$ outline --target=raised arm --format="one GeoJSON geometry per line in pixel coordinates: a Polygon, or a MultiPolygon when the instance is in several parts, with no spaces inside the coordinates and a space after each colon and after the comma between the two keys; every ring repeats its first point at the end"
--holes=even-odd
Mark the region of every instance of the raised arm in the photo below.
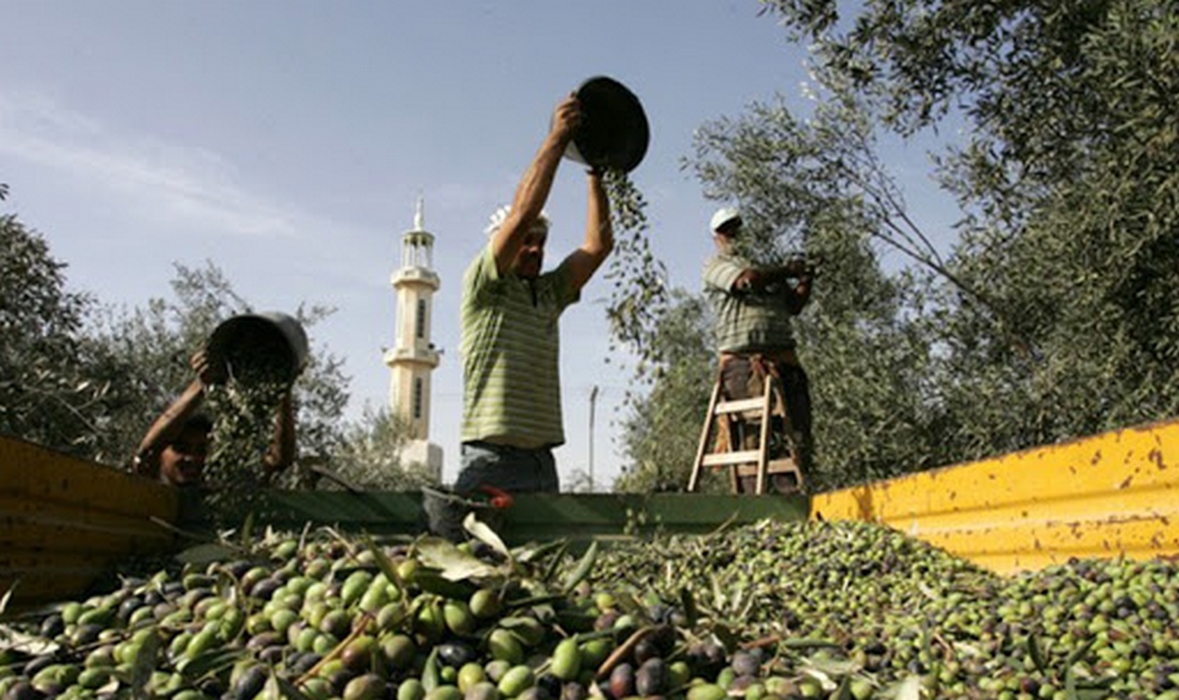
{"type": "Polygon", "coordinates": [[[538,220],[549,195],[558,166],[580,120],[580,105],[575,96],[571,94],[560,102],[555,110],[550,130],[519,183],[508,215],[491,240],[492,250],[498,271],[503,273],[509,270],[527,234],[538,220]]]}
{"type": "Polygon", "coordinates": [[[296,434],[292,390],[287,390],[280,401],[275,422],[275,430],[272,442],[264,458],[264,466],[268,476],[272,476],[286,469],[294,462],[296,447],[296,434]]]}
{"type": "Polygon", "coordinates": [[[191,357],[190,364],[197,376],[186,388],[152,424],[142,439],[132,461],[134,471],[139,474],[155,477],[159,475],[159,458],[163,449],[177,437],[188,420],[203,404],[206,384],[223,379],[224,365],[210,358],[205,350],[200,350],[191,357]]]}
{"type": "Polygon", "coordinates": [[[736,294],[756,293],[763,294],[773,287],[781,287],[780,293],[786,294],[786,304],[791,315],[798,315],[809,301],[814,272],[812,267],[803,260],[792,260],[784,265],[765,268],[750,267],[745,269],[734,279],[730,292],[736,294]],[[796,280],[792,285],[789,280],[796,280]]]}
{"type": "Polygon", "coordinates": [[[588,187],[587,220],[585,238],[581,246],[573,251],[564,261],[569,267],[574,288],[580,290],[588,281],[605,260],[613,249],[614,241],[608,198],[603,186],[601,172],[592,169],[588,175],[588,187]]]}

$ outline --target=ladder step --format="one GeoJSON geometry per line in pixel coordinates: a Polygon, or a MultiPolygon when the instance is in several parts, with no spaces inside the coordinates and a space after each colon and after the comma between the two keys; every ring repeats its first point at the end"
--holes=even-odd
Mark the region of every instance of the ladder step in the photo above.
{"type": "MultiPolygon", "coordinates": [[[[759,450],[748,450],[735,452],[707,454],[702,458],[702,466],[724,466],[748,464],[756,465],[759,460],[760,454],[759,450]]],[[[771,460],[767,462],[767,472],[797,471],[798,468],[793,458],[785,458],[783,459],[771,460]]]]}
{"type": "MultiPolygon", "coordinates": [[[[801,476],[800,470],[792,459],[773,460],[767,464],[767,475],[787,473],[792,473],[799,477],[801,476]]],[[[757,476],[757,464],[737,465],[737,473],[739,477],[757,476]]]]}
{"type": "Polygon", "coordinates": [[[717,403],[714,413],[717,415],[740,412],[751,411],[759,411],[763,408],[765,399],[760,397],[748,399],[727,401],[717,403]]]}
{"type": "Polygon", "coordinates": [[[747,450],[734,452],[709,454],[704,456],[702,462],[703,466],[724,466],[749,463],[757,463],[760,456],[760,450],[747,450]]]}

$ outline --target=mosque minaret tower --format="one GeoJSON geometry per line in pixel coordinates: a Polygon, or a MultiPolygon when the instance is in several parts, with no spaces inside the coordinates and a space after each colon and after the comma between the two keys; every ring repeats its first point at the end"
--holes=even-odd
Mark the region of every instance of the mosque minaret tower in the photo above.
{"type": "Polygon", "coordinates": [[[392,273],[391,283],[397,295],[395,345],[384,352],[384,361],[391,371],[389,405],[392,412],[406,420],[410,428],[410,439],[402,453],[402,463],[424,463],[440,480],[442,465],[442,449],[429,441],[429,422],[431,407],[431,374],[440,363],[440,354],[431,339],[433,294],[440,288],[440,279],[432,267],[433,235],[424,229],[424,201],[419,197],[412,228],[401,236],[401,267],[392,273]]]}

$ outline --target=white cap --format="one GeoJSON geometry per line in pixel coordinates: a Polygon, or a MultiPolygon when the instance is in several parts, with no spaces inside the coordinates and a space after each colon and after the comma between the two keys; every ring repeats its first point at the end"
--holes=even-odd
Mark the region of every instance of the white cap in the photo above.
{"type": "Polygon", "coordinates": [[[740,223],[741,217],[740,211],[736,208],[732,207],[722,207],[715,212],[710,221],[710,230],[715,232],[736,219],[740,223]]]}
{"type": "MultiPolygon", "coordinates": [[[[503,205],[495,210],[489,218],[489,223],[484,232],[489,236],[499,229],[507,217],[511,209],[511,205],[503,205]]],[[[543,228],[546,234],[550,228],[550,221],[546,212],[542,211],[539,215],[533,228],[543,228]]]]}

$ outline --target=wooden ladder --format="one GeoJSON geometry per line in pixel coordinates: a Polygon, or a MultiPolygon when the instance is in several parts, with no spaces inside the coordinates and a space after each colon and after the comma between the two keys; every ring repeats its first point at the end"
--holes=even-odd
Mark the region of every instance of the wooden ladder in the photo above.
{"type": "Polygon", "coordinates": [[[804,483],[793,440],[789,440],[789,455],[771,460],[768,455],[774,405],[785,406],[780,380],[773,376],[765,377],[763,396],[737,400],[724,399],[723,376],[719,373],[713,390],[687,489],[690,493],[698,489],[703,467],[729,467],[732,493],[740,493],[739,480],[744,477],[756,476],[755,494],[765,494],[768,474],[793,474],[796,491],[803,491],[804,483]],[[735,449],[744,445],[734,445],[737,424],[753,422],[759,423],[759,441],[756,450],[735,449]],[[729,444],[717,447],[728,447],[727,451],[709,452],[719,418],[730,421],[729,444]]]}

